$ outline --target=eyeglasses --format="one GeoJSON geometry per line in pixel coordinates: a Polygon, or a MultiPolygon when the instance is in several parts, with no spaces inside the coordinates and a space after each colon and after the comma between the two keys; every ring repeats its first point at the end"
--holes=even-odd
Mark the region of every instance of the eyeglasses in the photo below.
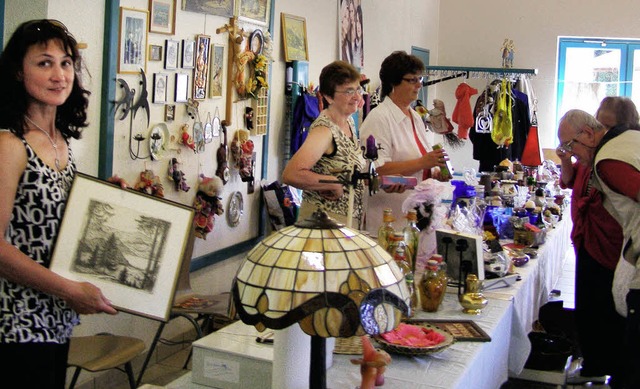
{"type": "Polygon", "coordinates": [[[578,138],[583,132],[584,131],[579,131],[573,139],[564,143],[559,145],[558,148],[561,152],[565,152],[572,153],[573,151],[573,144],[576,143],[584,145],[583,143],[577,140],[577,136],[578,138]]]}
{"type": "Polygon", "coordinates": [[[364,94],[364,89],[360,87],[355,89],[354,88],[350,88],[342,91],[337,91],[336,89],[335,93],[341,93],[346,95],[349,97],[353,97],[356,93],[359,97],[360,96],[364,94]]]}
{"type": "Polygon", "coordinates": [[[69,34],[67,27],[61,22],[57,20],[53,19],[42,19],[38,20],[34,20],[27,23],[24,28],[33,31],[37,31],[39,32],[47,30],[57,30],[62,32],[67,35],[69,34]]]}
{"type": "Polygon", "coordinates": [[[415,77],[407,78],[403,78],[401,79],[411,84],[422,83],[422,82],[424,78],[423,76],[419,76],[415,77]]]}

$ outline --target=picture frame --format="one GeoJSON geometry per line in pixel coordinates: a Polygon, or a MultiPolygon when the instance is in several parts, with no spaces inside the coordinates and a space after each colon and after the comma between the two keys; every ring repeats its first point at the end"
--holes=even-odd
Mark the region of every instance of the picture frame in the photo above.
{"type": "Polygon", "coordinates": [[[180,43],[179,41],[170,39],[166,39],[165,42],[165,56],[164,69],[169,70],[177,69],[178,65],[179,47],[180,43]]]}
{"type": "Polygon", "coordinates": [[[285,60],[287,62],[298,60],[309,61],[309,56],[306,27],[306,18],[285,13],[281,13],[281,19],[283,39],[284,44],[285,60]]]}
{"type": "Polygon", "coordinates": [[[268,24],[269,20],[271,4],[271,0],[236,0],[239,2],[238,7],[238,18],[243,21],[258,25],[265,26],[268,24]]]}
{"type": "Polygon", "coordinates": [[[229,18],[234,16],[235,4],[235,0],[221,0],[213,1],[191,0],[182,0],[182,10],[187,11],[221,16],[229,18]]]}
{"type": "Polygon", "coordinates": [[[165,107],[164,118],[165,122],[169,122],[174,120],[175,118],[175,105],[173,104],[166,104],[165,107]]]}
{"type": "Polygon", "coordinates": [[[456,341],[486,342],[490,342],[491,338],[478,324],[471,320],[457,320],[435,319],[411,319],[407,320],[407,324],[414,324],[425,323],[433,325],[452,334],[456,341]]]}
{"type": "Polygon", "coordinates": [[[155,45],[151,44],[150,46],[149,44],[148,56],[148,60],[151,61],[162,61],[163,46],[159,45],[155,45]]]}
{"type": "Polygon", "coordinates": [[[212,44],[211,47],[211,65],[210,76],[209,97],[213,98],[217,98],[222,97],[223,87],[223,78],[225,65],[224,58],[224,52],[225,46],[212,44]]]}
{"type": "Polygon", "coordinates": [[[195,40],[189,39],[182,40],[182,69],[193,69],[195,66],[195,44],[196,44],[195,40]]]}
{"type": "Polygon", "coordinates": [[[98,287],[118,310],[162,321],[168,321],[182,261],[190,257],[190,242],[193,238],[194,209],[190,207],[162,198],[151,196],[135,190],[124,190],[118,185],[81,173],[76,173],[69,195],[57,242],[53,252],[50,269],[61,276],[78,281],[91,283],[98,287]]]}
{"type": "Polygon", "coordinates": [[[210,44],[211,39],[209,35],[200,34],[196,36],[196,54],[193,81],[193,100],[203,100],[206,98],[207,84],[208,86],[209,66],[210,44]]]}
{"type": "Polygon", "coordinates": [[[146,52],[148,36],[148,11],[124,7],[120,7],[119,51],[117,72],[123,74],[138,74],[141,68],[146,71],[146,52]]]}
{"type": "Polygon", "coordinates": [[[464,274],[473,274],[477,275],[479,280],[484,280],[485,276],[484,269],[484,260],[482,244],[482,236],[444,229],[436,229],[436,235],[437,253],[443,256],[444,261],[447,263],[447,275],[451,278],[452,282],[462,287],[465,283],[464,274]],[[465,249],[460,252],[457,247],[465,249]]]}
{"type": "Polygon", "coordinates": [[[153,73],[153,90],[152,103],[167,103],[168,78],[168,74],[164,73],[153,73]]]}
{"type": "Polygon", "coordinates": [[[188,95],[189,75],[184,73],[175,73],[175,102],[188,102],[188,95]]]}
{"type": "Polygon", "coordinates": [[[149,0],[149,32],[171,35],[175,34],[176,3],[176,0],[149,0]]]}

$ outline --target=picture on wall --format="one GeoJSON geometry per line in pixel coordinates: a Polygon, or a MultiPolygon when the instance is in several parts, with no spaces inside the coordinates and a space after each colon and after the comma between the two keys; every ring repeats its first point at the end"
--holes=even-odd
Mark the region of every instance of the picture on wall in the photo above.
{"type": "Polygon", "coordinates": [[[175,32],[175,11],[176,7],[175,0],[149,0],[149,9],[150,15],[149,32],[173,35],[175,32]]]}
{"type": "Polygon", "coordinates": [[[206,35],[197,35],[196,42],[196,57],[194,73],[193,88],[193,98],[196,100],[204,100],[206,96],[206,89],[208,82],[209,61],[210,43],[210,36],[206,35]]]}
{"type": "Polygon", "coordinates": [[[149,49],[148,58],[149,61],[161,61],[162,59],[162,53],[163,47],[160,45],[149,45],[149,49]]]}
{"type": "Polygon", "coordinates": [[[152,99],[153,103],[166,103],[167,101],[168,78],[168,74],[164,73],[154,73],[153,78],[153,94],[152,99]]]}
{"type": "Polygon", "coordinates": [[[182,69],[193,69],[195,65],[195,41],[190,39],[186,39],[182,41],[183,48],[182,49],[183,53],[182,58],[182,69]]]}
{"type": "Polygon", "coordinates": [[[164,68],[169,70],[176,69],[178,65],[179,47],[179,41],[175,40],[167,39],[165,42],[165,57],[164,68]]]}
{"type": "Polygon", "coordinates": [[[218,0],[214,1],[202,0],[182,0],[182,10],[193,12],[209,14],[231,18],[234,14],[235,5],[234,0],[218,0]]]}
{"type": "Polygon", "coordinates": [[[189,78],[188,74],[180,73],[175,73],[175,102],[188,102],[188,90],[189,78]]]}
{"type": "Polygon", "coordinates": [[[118,68],[118,73],[139,73],[140,69],[146,70],[147,31],[148,21],[148,12],[144,10],[139,10],[130,8],[120,7],[119,53],[118,68]]]}
{"type": "Polygon", "coordinates": [[[254,24],[265,25],[268,23],[268,19],[270,14],[270,10],[271,0],[239,0],[239,10],[238,15],[240,20],[243,20],[254,24]]]}
{"type": "Polygon", "coordinates": [[[361,0],[339,0],[339,16],[338,20],[340,33],[339,35],[340,59],[347,62],[360,69],[364,66],[364,56],[363,17],[361,4],[361,0]]]}
{"type": "Polygon", "coordinates": [[[58,236],[65,244],[55,246],[50,269],[59,275],[78,281],[89,282],[97,286],[118,310],[164,321],[168,320],[182,259],[191,255],[188,251],[195,211],[190,207],[161,198],[150,196],[134,190],[123,190],[118,186],[78,172],[72,186],[58,236]]]}
{"type": "Polygon", "coordinates": [[[210,97],[222,97],[222,87],[224,67],[224,46],[220,45],[211,45],[211,61],[210,84],[210,97]]]}
{"type": "Polygon", "coordinates": [[[306,27],[306,18],[283,13],[281,15],[282,29],[285,52],[285,61],[288,62],[296,60],[300,60],[309,61],[306,27]]]}

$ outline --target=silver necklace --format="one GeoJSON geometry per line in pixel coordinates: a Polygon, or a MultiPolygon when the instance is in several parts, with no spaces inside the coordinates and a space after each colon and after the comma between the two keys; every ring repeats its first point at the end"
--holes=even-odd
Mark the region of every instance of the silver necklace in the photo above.
{"type": "Polygon", "coordinates": [[[25,119],[28,121],[39,130],[43,132],[47,137],[51,144],[54,150],[55,154],[55,161],[54,161],[56,169],[60,172],[60,161],[58,155],[57,135],[57,131],[54,130],[54,136],[53,140],[47,131],[46,131],[34,122],[29,116],[25,115],[25,119]]]}

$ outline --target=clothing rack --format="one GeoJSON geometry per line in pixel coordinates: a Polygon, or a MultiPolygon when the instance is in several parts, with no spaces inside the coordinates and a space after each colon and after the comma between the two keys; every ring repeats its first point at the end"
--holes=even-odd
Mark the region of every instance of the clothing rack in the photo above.
{"type": "Polygon", "coordinates": [[[508,77],[512,78],[527,77],[537,74],[537,69],[511,68],[470,67],[460,66],[432,66],[428,65],[426,68],[426,74],[428,78],[433,77],[440,77],[440,78],[432,80],[427,79],[424,83],[425,86],[432,85],[445,81],[461,77],[470,78],[483,78],[487,79],[508,77]]]}

